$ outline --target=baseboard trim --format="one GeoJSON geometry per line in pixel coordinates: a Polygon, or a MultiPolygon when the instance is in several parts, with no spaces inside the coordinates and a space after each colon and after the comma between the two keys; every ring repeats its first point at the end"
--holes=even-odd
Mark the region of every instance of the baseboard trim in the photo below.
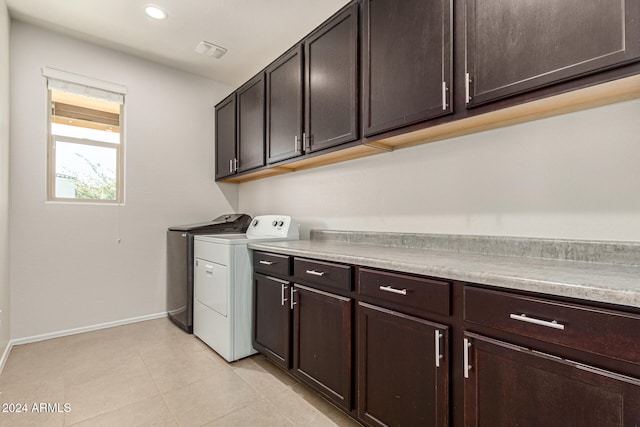
{"type": "Polygon", "coordinates": [[[2,368],[4,365],[5,356],[8,357],[8,353],[13,346],[31,343],[45,340],[55,338],[103,329],[144,321],[167,317],[167,312],[158,313],[142,316],[104,323],[77,328],[59,331],[45,334],[22,338],[14,339],[10,341],[7,347],[9,351],[5,350],[5,354],[3,355],[2,368]]]}
{"type": "Polygon", "coordinates": [[[0,361],[0,374],[1,374],[8,359],[10,353],[13,347],[13,343],[12,341],[8,341],[1,358],[0,361]]]}

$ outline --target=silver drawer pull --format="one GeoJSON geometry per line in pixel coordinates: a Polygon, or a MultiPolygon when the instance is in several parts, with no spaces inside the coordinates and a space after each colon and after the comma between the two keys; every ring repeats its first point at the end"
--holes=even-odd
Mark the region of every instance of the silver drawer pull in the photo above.
{"type": "Polygon", "coordinates": [[[379,288],[380,290],[392,293],[403,295],[407,295],[407,290],[405,289],[397,289],[390,286],[380,286],[379,288]]]}
{"type": "Polygon", "coordinates": [[[265,265],[273,265],[274,263],[274,262],[262,260],[260,260],[259,263],[265,265]]]}
{"type": "Polygon", "coordinates": [[[323,275],[324,277],[325,272],[318,271],[312,270],[306,270],[306,273],[309,274],[322,277],[323,275]]]}
{"type": "Polygon", "coordinates": [[[525,314],[510,314],[511,319],[534,324],[538,325],[552,328],[560,330],[564,330],[565,326],[561,324],[554,320],[552,321],[547,321],[529,317],[525,314]]]}

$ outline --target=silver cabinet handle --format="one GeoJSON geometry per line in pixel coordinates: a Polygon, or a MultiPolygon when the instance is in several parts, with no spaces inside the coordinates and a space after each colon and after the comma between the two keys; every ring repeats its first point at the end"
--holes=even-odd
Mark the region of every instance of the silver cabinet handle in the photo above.
{"type": "Polygon", "coordinates": [[[297,304],[294,299],[294,293],[298,291],[291,287],[290,304],[290,309],[293,310],[295,305],[297,304]]]}
{"type": "Polygon", "coordinates": [[[472,367],[469,363],[469,349],[471,346],[471,344],[467,338],[464,338],[463,360],[464,366],[464,378],[469,378],[469,371],[472,367]]]}
{"type": "Polygon", "coordinates": [[[287,285],[283,284],[281,284],[281,305],[284,306],[287,300],[285,297],[285,291],[287,287],[287,285]]]}
{"type": "Polygon", "coordinates": [[[543,326],[560,330],[564,330],[565,326],[559,323],[555,320],[551,321],[547,321],[529,317],[525,314],[510,314],[511,319],[543,326]]]}
{"type": "Polygon", "coordinates": [[[397,289],[390,286],[380,286],[379,289],[383,291],[401,295],[407,295],[407,290],[405,289],[397,289]]]}
{"type": "Polygon", "coordinates": [[[234,171],[237,172],[238,170],[238,159],[236,158],[234,158],[234,171]]]}
{"type": "Polygon", "coordinates": [[[265,265],[272,265],[275,263],[273,262],[264,260],[260,260],[259,263],[265,265]]]}
{"type": "Polygon", "coordinates": [[[448,90],[447,85],[445,81],[443,81],[442,84],[442,110],[444,111],[446,110],[448,106],[447,99],[447,92],[448,90]]]}
{"type": "Polygon", "coordinates": [[[468,104],[472,98],[471,99],[470,92],[470,84],[471,82],[470,75],[471,74],[467,73],[465,75],[465,103],[468,104]]]}
{"type": "Polygon", "coordinates": [[[300,150],[299,146],[300,140],[297,134],[296,136],[295,134],[294,139],[294,152],[299,154],[300,150]]]}
{"type": "Polygon", "coordinates": [[[307,135],[306,133],[303,133],[303,143],[305,151],[310,151],[311,149],[311,135],[307,135]]]}
{"type": "Polygon", "coordinates": [[[229,172],[232,173],[233,173],[233,159],[230,159],[229,162],[229,172]]]}
{"type": "Polygon", "coordinates": [[[318,271],[312,270],[306,270],[306,273],[312,275],[318,276],[320,277],[324,276],[325,272],[318,271]]]}
{"type": "Polygon", "coordinates": [[[440,331],[436,329],[435,332],[435,365],[436,367],[440,367],[440,360],[443,359],[443,355],[440,352],[440,340],[443,336],[444,335],[440,333],[440,331]]]}

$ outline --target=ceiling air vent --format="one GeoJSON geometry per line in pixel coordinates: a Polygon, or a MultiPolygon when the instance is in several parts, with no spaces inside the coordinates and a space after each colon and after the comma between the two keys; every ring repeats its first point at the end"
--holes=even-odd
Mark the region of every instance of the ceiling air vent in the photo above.
{"type": "Polygon", "coordinates": [[[195,52],[208,56],[211,56],[218,59],[224,55],[227,51],[227,49],[209,42],[205,41],[201,41],[195,48],[195,52]]]}

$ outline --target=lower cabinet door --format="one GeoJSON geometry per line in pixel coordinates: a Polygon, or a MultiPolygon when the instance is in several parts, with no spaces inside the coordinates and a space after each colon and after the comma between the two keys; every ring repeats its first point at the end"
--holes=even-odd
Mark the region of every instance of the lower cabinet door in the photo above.
{"type": "Polygon", "coordinates": [[[620,375],[474,334],[466,333],[464,345],[464,426],[477,426],[564,427],[569,426],[592,427],[630,427],[640,425],[640,380],[620,375]]]}
{"type": "Polygon", "coordinates": [[[295,284],[291,295],[293,306],[293,347],[294,359],[293,370],[296,377],[321,393],[337,405],[349,411],[352,405],[352,300],[347,298],[295,284]]]}
{"type": "Polygon", "coordinates": [[[290,282],[254,273],[254,310],[253,343],[255,348],[286,369],[290,368],[291,353],[290,334],[290,311],[288,298],[290,290],[290,282]]]}
{"type": "Polygon", "coordinates": [[[358,395],[358,416],[365,424],[380,426],[448,426],[448,327],[364,303],[358,303],[357,341],[358,367],[357,379],[358,395]]]}

